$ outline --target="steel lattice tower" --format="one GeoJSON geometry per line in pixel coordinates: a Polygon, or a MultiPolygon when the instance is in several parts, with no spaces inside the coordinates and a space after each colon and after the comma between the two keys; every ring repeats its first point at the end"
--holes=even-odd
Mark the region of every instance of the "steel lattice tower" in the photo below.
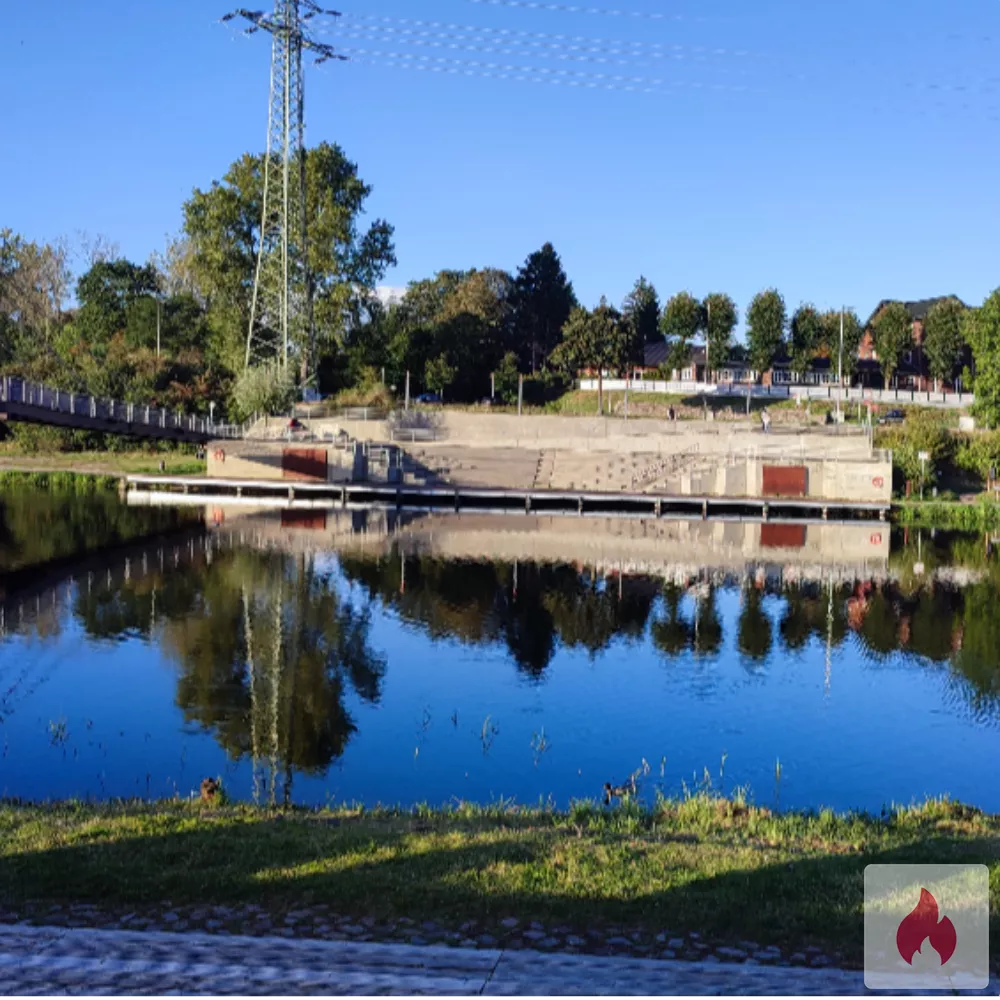
{"type": "Polygon", "coordinates": [[[344,59],[329,45],[317,41],[308,33],[308,22],[317,15],[340,16],[338,12],[321,8],[311,0],[275,0],[272,14],[240,8],[222,17],[223,22],[241,18],[248,22],[246,35],[266,30],[272,37],[272,49],[267,146],[263,167],[262,218],[246,349],[246,365],[276,360],[286,369],[293,349],[298,346],[311,360],[313,349],[312,281],[308,265],[303,52],[315,54],[317,64],[330,59],[344,59]]]}

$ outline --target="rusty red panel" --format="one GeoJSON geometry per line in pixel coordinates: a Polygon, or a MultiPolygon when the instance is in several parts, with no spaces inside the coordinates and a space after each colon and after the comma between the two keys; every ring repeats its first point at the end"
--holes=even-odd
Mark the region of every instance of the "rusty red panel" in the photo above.
{"type": "Polygon", "coordinates": [[[284,479],[303,481],[327,482],[327,454],[325,449],[285,448],[282,453],[282,470],[284,479]]]}
{"type": "Polygon", "coordinates": [[[763,470],[762,492],[764,496],[802,497],[807,494],[807,469],[803,466],[770,466],[764,465],[763,470]]]}
{"type": "Polygon", "coordinates": [[[760,543],[762,547],[769,548],[797,549],[805,547],[806,537],[806,525],[763,523],[761,527],[760,543]]]}
{"type": "Polygon", "coordinates": [[[325,530],[327,523],[327,516],[325,512],[306,509],[283,509],[281,513],[281,526],[285,527],[310,530],[325,530]]]}

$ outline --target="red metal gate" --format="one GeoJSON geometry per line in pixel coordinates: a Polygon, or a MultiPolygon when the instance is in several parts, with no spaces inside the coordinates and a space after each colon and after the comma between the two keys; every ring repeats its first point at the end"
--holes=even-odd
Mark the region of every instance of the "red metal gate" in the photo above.
{"type": "Polygon", "coordinates": [[[302,481],[327,482],[327,453],[325,449],[289,448],[284,448],[282,452],[282,471],[284,479],[302,481]]]}
{"type": "Polygon", "coordinates": [[[799,549],[805,547],[806,537],[806,525],[763,523],[761,527],[760,543],[763,548],[799,549]]]}
{"type": "Polygon", "coordinates": [[[770,466],[764,465],[763,470],[762,491],[764,496],[802,497],[807,495],[807,469],[803,466],[770,466]]]}

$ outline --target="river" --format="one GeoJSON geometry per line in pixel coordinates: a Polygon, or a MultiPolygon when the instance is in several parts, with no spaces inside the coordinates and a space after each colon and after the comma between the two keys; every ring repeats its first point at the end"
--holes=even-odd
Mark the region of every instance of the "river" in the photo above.
{"type": "Polygon", "coordinates": [[[159,797],[195,795],[203,777],[220,777],[229,797],[261,802],[398,804],[513,801],[565,805],[635,776],[643,799],[711,790],[779,807],[879,810],[941,794],[1000,812],[1000,559],[984,536],[896,529],[863,525],[794,527],[601,519],[390,515],[380,512],[254,514],[128,508],[112,494],[77,495],[8,490],[0,499],[0,794],[31,799],[159,797]]]}

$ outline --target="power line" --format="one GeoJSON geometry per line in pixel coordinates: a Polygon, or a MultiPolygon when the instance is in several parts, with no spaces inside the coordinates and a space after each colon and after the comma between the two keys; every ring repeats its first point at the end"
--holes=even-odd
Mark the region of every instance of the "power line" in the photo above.
{"type": "MultiPolygon", "coordinates": [[[[467,2],[483,5],[547,11],[565,13],[617,17],[661,21],[683,21],[689,19],[681,15],[610,8],[590,7],[544,2],[537,0],[467,0],[467,2]]],[[[699,17],[692,20],[706,20],[699,17]]]]}

